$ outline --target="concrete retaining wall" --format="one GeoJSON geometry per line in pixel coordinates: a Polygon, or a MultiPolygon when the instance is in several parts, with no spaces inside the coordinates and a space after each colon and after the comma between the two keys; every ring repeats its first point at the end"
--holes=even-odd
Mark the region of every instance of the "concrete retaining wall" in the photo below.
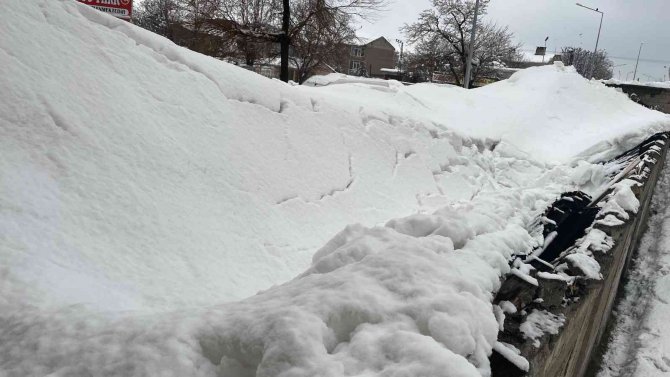
{"type": "MultiPolygon", "coordinates": [[[[586,278],[574,273],[575,279],[564,284],[538,279],[536,287],[513,276],[505,281],[494,303],[504,300],[512,302],[522,312],[505,318],[504,329],[499,336],[499,341],[512,345],[528,360],[530,367],[528,372],[521,370],[495,352],[491,359],[493,376],[581,377],[596,374],[599,356],[607,340],[608,321],[623,277],[639,240],[645,230],[649,214],[649,207],[653,191],[662,168],[668,151],[668,135],[664,134],[660,139],[651,142],[655,147],[644,150],[640,156],[628,155],[630,172],[616,179],[628,178],[638,181],[640,185],[631,189],[641,203],[638,212],[630,215],[628,220],[616,226],[604,225],[605,221],[596,221],[591,228],[601,230],[612,238],[614,245],[610,250],[592,250],[593,258],[600,264],[601,280],[586,278]],[[520,327],[530,310],[539,310],[566,318],[558,334],[546,334],[541,338],[539,348],[523,335],[520,327]]],[[[565,266],[565,255],[552,262],[554,267],[565,266]]],[[[603,218],[605,214],[599,214],[599,218],[603,218]]]]}
{"type": "Polygon", "coordinates": [[[585,376],[592,362],[595,348],[603,342],[603,338],[622,277],[627,268],[639,240],[646,229],[652,195],[666,156],[668,147],[667,142],[662,151],[662,155],[655,164],[648,162],[644,165],[650,169],[650,173],[643,185],[633,190],[640,201],[640,208],[637,214],[627,223],[620,227],[600,227],[614,239],[615,247],[607,253],[600,255],[596,254],[596,260],[600,263],[603,280],[591,282],[588,289],[577,304],[569,305],[564,312],[567,319],[566,325],[554,342],[549,342],[531,363],[532,376],[569,376],[576,377],[585,376]]]}
{"type": "Polygon", "coordinates": [[[606,84],[607,86],[619,88],[635,101],[647,107],[666,113],[670,114],[670,89],[666,88],[660,88],[640,85],[620,84],[606,84]]]}

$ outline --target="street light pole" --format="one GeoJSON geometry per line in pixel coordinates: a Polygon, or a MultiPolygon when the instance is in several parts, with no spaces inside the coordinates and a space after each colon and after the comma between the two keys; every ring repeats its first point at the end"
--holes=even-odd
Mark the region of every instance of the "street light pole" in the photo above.
{"type": "Polygon", "coordinates": [[[474,16],[472,26],[470,41],[468,49],[468,53],[466,61],[466,70],[464,80],[464,88],[468,89],[471,75],[471,69],[475,38],[477,20],[479,5],[479,0],[476,0],[474,12],[474,16]]]}
{"type": "Polygon", "coordinates": [[[597,8],[594,9],[583,5],[579,3],[576,3],[576,5],[590,10],[601,14],[601,18],[597,37],[594,53],[591,60],[591,67],[589,75],[589,79],[593,79],[593,74],[595,67],[595,62],[597,51],[599,40],[602,24],[604,13],[597,8]]]}
{"type": "Polygon", "coordinates": [[[399,76],[401,82],[402,80],[402,71],[403,55],[403,51],[404,43],[402,40],[396,39],[396,42],[400,44],[400,53],[398,65],[399,71],[399,76]]]}
{"type": "Polygon", "coordinates": [[[542,63],[546,62],[545,61],[546,49],[547,41],[549,38],[549,36],[547,36],[544,41],[544,51],[542,63]]]}
{"type": "Polygon", "coordinates": [[[641,42],[639,49],[637,58],[634,72],[633,81],[635,81],[639,60],[640,55],[642,46],[643,46],[644,42],[641,42]]]}
{"type": "MultiPolygon", "coordinates": [[[[612,68],[615,68],[625,66],[628,64],[624,63],[622,64],[620,64],[612,66],[612,68]]],[[[618,79],[621,80],[621,70],[620,69],[618,70],[619,76],[618,74],[618,79]]]]}

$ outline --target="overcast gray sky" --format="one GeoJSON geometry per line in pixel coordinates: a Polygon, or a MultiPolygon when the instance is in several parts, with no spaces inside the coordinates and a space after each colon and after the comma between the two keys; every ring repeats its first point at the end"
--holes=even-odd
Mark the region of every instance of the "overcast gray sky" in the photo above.
{"type": "MultiPolygon", "coordinates": [[[[588,49],[594,49],[601,14],[574,5],[576,1],[564,0],[491,0],[485,20],[492,20],[501,25],[508,25],[518,40],[529,50],[538,45],[542,45],[545,37],[550,36],[547,46],[549,51],[565,46],[582,46],[588,49]]],[[[636,58],[640,42],[645,42],[641,58],[659,60],[665,63],[670,63],[670,0],[580,0],[582,4],[605,11],[599,47],[607,50],[610,56],[636,58]]],[[[368,37],[385,36],[395,43],[396,38],[404,39],[398,28],[405,23],[410,23],[416,20],[421,10],[430,8],[430,0],[389,0],[390,4],[387,11],[380,15],[375,22],[363,24],[359,34],[368,37]]]]}

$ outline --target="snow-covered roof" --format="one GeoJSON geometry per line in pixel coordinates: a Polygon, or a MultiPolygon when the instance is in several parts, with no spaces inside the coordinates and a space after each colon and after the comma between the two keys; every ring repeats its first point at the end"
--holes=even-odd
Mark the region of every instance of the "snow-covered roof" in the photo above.
{"type": "Polygon", "coordinates": [[[363,46],[367,44],[376,39],[376,38],[358,37],[356,37],[352,42],[352,44],[363,46]]]}
{"type": "Polygon", "coordinates": [[[356,37],[350,44],[358,46],[364,46],[378,40],[383,39],[384,41],[395,49],[395,45],[394,47],[392,43],[391,44],[388,38],[381,36],[380,37],[372,38],[360,37],[356,37]]]}

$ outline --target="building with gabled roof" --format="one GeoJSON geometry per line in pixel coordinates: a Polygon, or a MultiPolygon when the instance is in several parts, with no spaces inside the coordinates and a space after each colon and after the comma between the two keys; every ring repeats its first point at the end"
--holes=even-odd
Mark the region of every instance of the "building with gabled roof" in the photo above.
{"type": "Polygon", "coordinates": [[[383,71],[382,69],[393,69],[396,65],[396,52],[395,48],[385,37],[381,37],[374,39],[359,37],[349,45],[349,69],[348,74],[384,78],[388,76],[388,72],[383,71]]]}

